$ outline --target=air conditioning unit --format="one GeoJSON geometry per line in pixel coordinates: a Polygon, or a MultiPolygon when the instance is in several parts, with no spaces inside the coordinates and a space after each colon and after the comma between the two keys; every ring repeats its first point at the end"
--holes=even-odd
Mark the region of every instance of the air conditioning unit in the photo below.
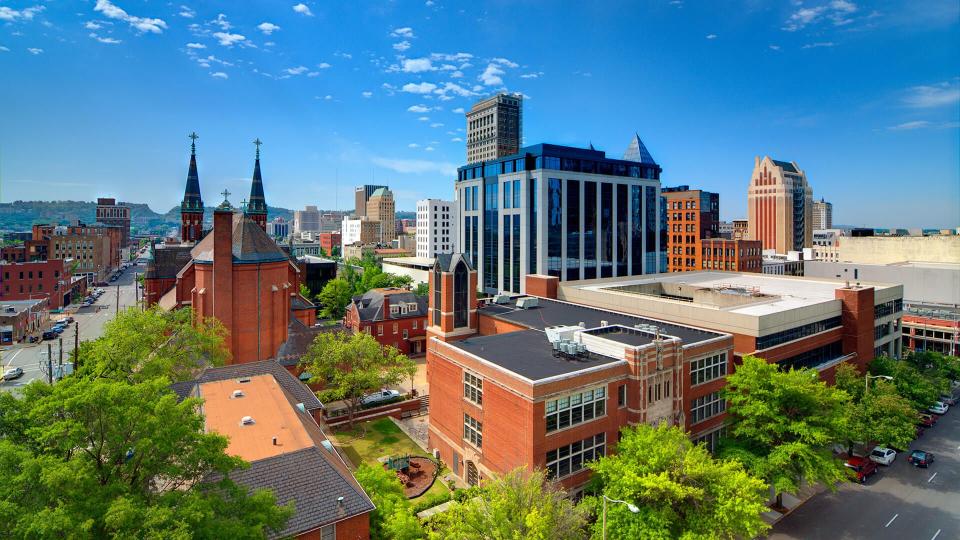
{"type": "Polygon", "coordinates": [[[527,309],[539,306],[538,305],[538,298],[534,297],[525,297],[517,300],[516,307],[522,309],[527,309]]]}
{"type": "Polygon", "coordinates": [[[493,302],[496,304],[508,304],[510,301],[510,297],[507,295],[495,295],[493,298],[493,302]]]}

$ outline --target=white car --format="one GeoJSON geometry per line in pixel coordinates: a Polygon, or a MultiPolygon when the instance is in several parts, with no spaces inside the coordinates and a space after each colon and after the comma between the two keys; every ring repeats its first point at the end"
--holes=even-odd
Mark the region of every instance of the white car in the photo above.
{"type": "Polygon", "coordinates": [[[4,372],[2,376],[3,380],[13,380],[23,376],[24,372],[21,367],[15,367],[8,369],[4,372]]]}
{"type": "Polygon", "coordinates": [[[870,460],[876,463],[887,466],[891,465],[895,459],[897,454],[894,450],[883,447],[876,447],[869,456],[870,460]]]}
{"type": "Polygon", "coordinates": [[[361,405],[368,406],[387,401],[399,397],[400,393],[395,390],[382,390],[364,396],[361,401],[361,405]]]}
{"type": "Polygon", "coordinates": [[[941,415],[946,413],[949,407],[942,402],[938,401],[931,405],[928,409],[930,412],[941,415]]]}

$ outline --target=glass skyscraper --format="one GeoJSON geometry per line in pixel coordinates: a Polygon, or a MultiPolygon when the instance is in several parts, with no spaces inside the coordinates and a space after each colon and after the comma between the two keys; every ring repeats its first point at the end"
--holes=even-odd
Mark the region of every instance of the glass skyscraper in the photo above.
{"type": "Polygon", "coordinates": [[[459,168],[456,189],[461,224],[458,241],[464,254],[478,271],[479,288],[489,293],[504,292],[525,293],[523,275],[537,273],[558,277],[562,281],[641,275],[660,272],[665,261],[659,176],[661,169],[643,148],[643,159],[609,159],[603,151],[544,144],[522,148],[518,154],[459,168]]]}

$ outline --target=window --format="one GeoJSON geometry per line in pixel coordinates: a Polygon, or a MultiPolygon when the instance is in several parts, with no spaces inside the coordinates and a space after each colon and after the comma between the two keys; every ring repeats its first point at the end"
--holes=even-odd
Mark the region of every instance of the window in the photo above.
{"type": "Polygon", "coordinates": [[[697,423],[717,415],[725,411],[726,406],[725,399],[721,398],[719,392],[714,392],[695,399],[691,402],[691,424],[697,423]]]}
{"type": "Polygon", "coordinates": [[[691,375],[691,385],[696,385],[717,379],[726,375],[727,371],[727,356],[725,352],[716,355],[691,361],[690,365],[691,375]]]}
{"type": "Polygon", "coordinates": [[[378,324],[377,327],[377,334],[378,336],[382,336],[383,334],[383,326],[382,324],[378,324]]]}
{"type": "Polygon", "coordinates": [[[469,373],[464,372],[463,384],[464,388],[464,397],[470,401],[478,405],[482,405],[482,380],[478,377],[469,373]]]}
{"type": "Polygon", "coordinates": [[[626,404],[626,384],[621,384],[618,388],[618,407],[624,407],[626,404]]]}
{"type": "Polygon", "coordinates": [[[791,341],[841,326],[841,317],[838,316],[797,327],[765,336],[757,338],[756,343],[756,349],[761,350],[773,347],[791,341]]]}
{"type": "Polygon", "coordinates": [[[398,332],[398,323],[393,323],[393,328],[392,326],[393,333],[395,336],[398,332]]]}
{"type": "Polygon", "coordinates": [[[320,540],[335,540],[336,536],[336,524],[334,523],[322,527],[320,530],[320,540]]]}
{"type": "Polygon", "coordinates": [[[417,319],[413,319],[412,324],[412,329],[417,329],[418,327],[418,321],[417,319]]]}
{"type": "Polygon", "coordinates": [[[601,386],[593,389],[546,401],[545,406],[546,429],[547,433],[589,421],[604,416],[605,412],[606,395],[605,388],[601,386]]]}
{"type": "Polygon", "coordinates": [[[482,448],[482,423],[467,414],[464,414],[464,433],[463,438],[478,448],[482,448]]]}
{"type": "Polygon", "coordinates": [[[546,464],[548,478],[553,479],[561,478],[577,472],[585,468],[588,463],[605,455],[605,433],[601,432],[595,435],[573,443],[546,452],[546,464]]]}

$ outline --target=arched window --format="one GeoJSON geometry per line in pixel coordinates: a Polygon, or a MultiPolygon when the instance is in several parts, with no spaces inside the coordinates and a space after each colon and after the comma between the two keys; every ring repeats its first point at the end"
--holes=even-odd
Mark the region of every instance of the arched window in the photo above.
{"type": "Polygon", "coordinates": [[[462,260],[457,264],[454,273],[454,328],[464,327],[468,325],[469,292],[469,274],[465,264],[462,260]]]}
{"type": "Polygon", "coordinates": [[[433,303],[433,326],[440,326],[441,322],[441,310],[442,288],[442,272],[439,265],[435,267],[433,279],[434,296],[433,303]]]}

